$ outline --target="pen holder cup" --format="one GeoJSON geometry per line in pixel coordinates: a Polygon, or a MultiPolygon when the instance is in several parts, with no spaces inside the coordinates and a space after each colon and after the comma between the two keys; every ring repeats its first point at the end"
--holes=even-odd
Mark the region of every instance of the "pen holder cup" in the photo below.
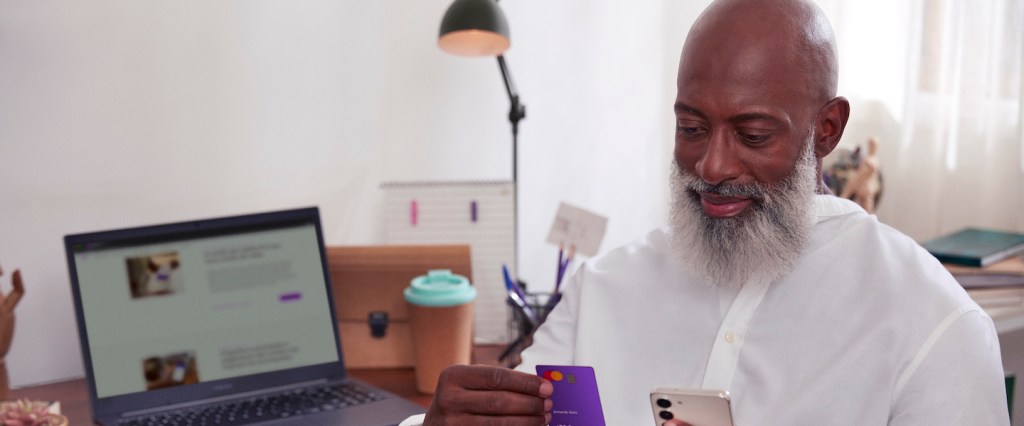
{"type": "Polygon", "coordinates": [[[542,293],[526,293],[526,303],[535,318],[531,318],[527,313],[510,298],[506,299],[512,313],[509,322],[509,335],[512,339],[504,352],[499,356],[499,361],[505,361],[509,367],[514,367],[520,363],[519,353],[524,349],[532,344],[532,335],[541,324],[545,321],[548,314],[557,302],[552,304],[553,293],[540,292],[542,293]]]}

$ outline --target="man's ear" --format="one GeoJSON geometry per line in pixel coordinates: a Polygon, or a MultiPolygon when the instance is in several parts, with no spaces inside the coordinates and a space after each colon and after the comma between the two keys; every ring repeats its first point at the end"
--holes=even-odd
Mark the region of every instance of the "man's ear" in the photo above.
{"type": "Polygon", "coordinates": [[[831,153],[841,139],[850,114],[850,105],[846,98],[840,96],[832,99],[824,105],[818,114],[817,119],[818,134],[815,141],[815,156],[820,159],[831,153]]]}

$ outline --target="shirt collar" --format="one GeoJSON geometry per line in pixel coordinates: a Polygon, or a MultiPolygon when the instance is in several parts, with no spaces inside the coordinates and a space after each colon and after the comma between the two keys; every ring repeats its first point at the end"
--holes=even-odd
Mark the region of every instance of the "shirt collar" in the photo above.
{"type": "Polygon", "coordinates": [[[850,200],[842,198],[829,194],[816,194],[814,198],[814,210],[816,218],[816,222],[821,222],[833,217],[852,214],[865,211],[857,204],[850,200]]]}

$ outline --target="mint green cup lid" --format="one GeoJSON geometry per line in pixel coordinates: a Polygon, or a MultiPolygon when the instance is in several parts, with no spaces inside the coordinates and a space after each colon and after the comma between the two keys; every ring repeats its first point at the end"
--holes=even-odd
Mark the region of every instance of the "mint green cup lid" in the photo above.
{"type": "Polygon", "coordinates": [[[431,270],[424,276],[420,276],[413,279],[410,286],[405,289],[404,296],[407,302],[416,305],[434,307],[447,307],[461,305],[472,301],[476,298],[477,291],[464,276],[453,274],[448,270],[431,270]]]}

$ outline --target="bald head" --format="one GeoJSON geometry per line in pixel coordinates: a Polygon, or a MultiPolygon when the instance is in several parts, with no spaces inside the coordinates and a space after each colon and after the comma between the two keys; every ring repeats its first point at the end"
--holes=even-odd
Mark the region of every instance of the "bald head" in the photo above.
{"type": "MultiPolygon", "coordinates": [[[[850,113],[848,100],[836,95],[837,65],[834,35],[822,11],[807,0],[717,0],[702,14],[690,30],[681,54],[674,107],[676,115],[676,162],[683,169],[714,185],[721,183],[778,185],[793,174],[806,147],[811,144],[819,173],[822,158],[829,154],[840,140],[850,113]]],[[[819,179],[818,189],[824,191],[819,179]]]]}
{"type": "Polygon", "coordinates": [[[717,75],[744,79],[758,77],[768,84],[778,85],[787,82],[794,82],[793,86],[820,104],[834,97],[837,89],[837,65],[835,41],[832,28],[824,14],[814,3],[802,0],[720,0],[715,2],[702,13],[689,32],[680,62],[680,73],[696,67],[713,70],[717,75]]]}
{"type": "Polygon", "coordinates": [[[849,102],[836,96],[836,55],[831,27],[817,6],[802,0],[717,0],[702,14],[691,29],[681,55],[674,108],[676,118],[673,220],[677,222],[678,240],[689,252],[698,254],[692,263],[700,265],[708,282],[741,285],[756,276],[778,278],[791,270],[808,239],[813,223],[812,207],[814,193],[825,190],[820,178],[821,159],[834,149],[849,117],[849,102]]]}

